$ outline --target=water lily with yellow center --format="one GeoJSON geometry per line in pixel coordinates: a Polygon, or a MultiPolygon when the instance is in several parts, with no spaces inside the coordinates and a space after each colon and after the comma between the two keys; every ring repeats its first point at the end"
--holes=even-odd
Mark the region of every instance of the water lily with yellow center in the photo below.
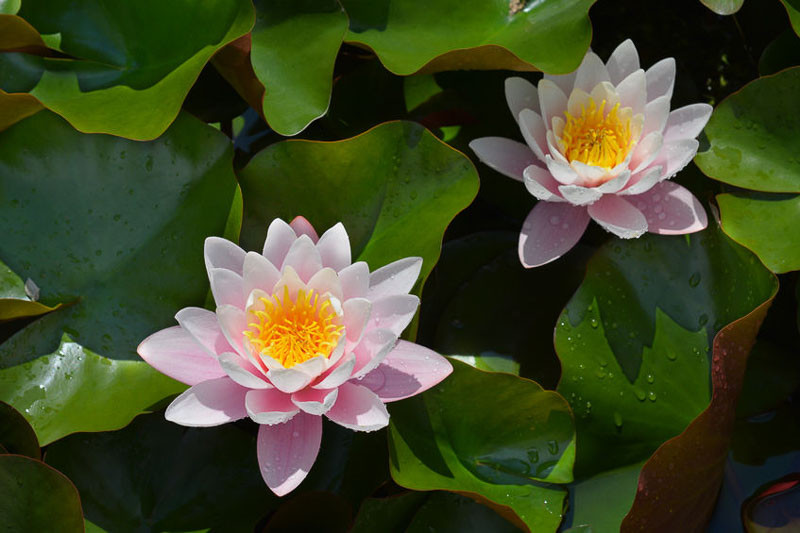
{"type": "Polygon", "coordinates": [[[306,476],[314,462],[321,444],[322,416],[353,431],[373,431],[388,425],[389,415],[384,404],[415,395],[442,381],[453,369],[448,360],[427,348],[398,338],[414,316],[420,300],[409,293],[420,272],[422,258],[404,258],[371,272],[365,262],[352,263],[349,238],[341,222],[320,236],[306,219],[299,217],[288,224],[278,218],[270,224],[262,253],[247,252],[225,239],[210,237],[205,242],[205,260],[217,311],[191,307],[180,310],[175,317],[179,325],[158,332],[145,339],[137,349],[141,357],[159,371],[191,386],[168,406],[165,418],[181,425],[201,427],[218,425],[248,417],[260,425],[257,441],[257,456],[263,478],[273,492],[281,496],[293,490],[306,476]]]}
{"type": "Polygon", "coordinates": [[[519,254],[523,265],[530,268],[551,262],[570,250],[579,240],[591,219],[620,238],[636,238],[647,232],[670,235],[697,232],[707,227],[707,216],[699,201],[686,189],[668,180],[691,161],[698,149],[697,137],[709,119],[712,109],[708,104],[694,104],[670,111],[676,69],[673,57],[661,60],[646,71],[640,68],[638,53],[632,41],[626,39],[612,54],[606,64],[590,50],[576,71],[567,75],[544,75],[537,87],[520,77],[507,78],[505,87],[508,105],[520,127],[525,144],[501,137],[487,137],[474,140],[469,145],[484,163],[507,176],[523,182],[530,193],[539,200],[523,223],[519,244],[519,254]]]}

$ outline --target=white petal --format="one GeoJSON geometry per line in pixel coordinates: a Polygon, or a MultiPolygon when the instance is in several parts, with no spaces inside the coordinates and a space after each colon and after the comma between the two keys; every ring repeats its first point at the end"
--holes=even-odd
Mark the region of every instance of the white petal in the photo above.
{"type": "Polygon", "coordinates": [[[524,175],[526,188],[533,196],[540,200],[546,201],[563,202],[565,201],[558,190],[559,184],[547,170],[532,164],[525,171],[524,175]]]}
{"type": "Polygon", "coordinates": [[[245,252],[237,245],[223,238],[213,236],[206,238],[204,245],[204,257],[207,270],[209,271],[213,268],[224,268],[241,275],[245,252]]]}
{"type": "Polygon", "coordinates": [[[387,329],[374,329],[366,332],[362,340],[353,352],[355,355],[355,366],[352,377],[359,378],[378,366],[389,352],[393,349],[397,341],[397,335],[387,329]]]}
{"type": "Polygon", "coordinates": [[[630,170],[625,170],[610,180],[596,187],[598,191],[604,194],[610,194],[618,192],[627,185],[631,178],[631,174],[630,170]]]}
{"type": "Polygon", "coordinates": [[[294,242],[298,238],[296,234],[289,224],[280,219],[275,219],[270,225],[267,232],[267,236],[264,244],[263,253],[264,257],[279,269],[283,263],[287,253],[294,242]]]}
{"type": "Polygon", "coordinates": [[[368,293],[370,276],[368,265],[364,261],[359,261],[341,270],[338,275],[342,290],[342,300],[358,297],[364,297],[368,293]]]}
{"type": "Polygon", "coordinates": [[[292,267],[300,278],[306,283],[315,273],[322,269],[322,262],[320,254],[310,237],[306,235],[302,235],[294,242],[287,253],[282,266],[282,271],[288,267],[292,267]]]}
{"type": "Polygon", "coordinates": [[[408,257],[393,262],[378,269],[369,275],[369,289],[366,297],[373,300],[393,294],[406,294],[412,289],[418,278],[421,270],[423,260],[419,257],[408,257]]]}
{"type": "Polygon", "coordinates": [[[317,249],[321,257],[323,266],[332,268],[337,272],[351,264],[351,251],[349,237],[345,229],[343,224],[339,222],[328,230],[322,235],[317,243],[317,249]]]}
{"type": "Polygon", "coordinates": [[[676,70],[676,66],[674,58],[665,58],[650,67],[646,72],[646,76],[647,96],[648,102],[665,95],[671,98],[674,86],[676,70]]]}
{"type": "Polygon", "coordinates": [[[270,425],[282,424],[289,421],[299,412],[299,408],[291,401],[290,395],[281,392],[275,389],[267,389],[263,390],[252,390],[247,393],[245,397],[245,405],[248,416],[256,423],[270,425]]]}
{"type": "Polygon", "coordinates": [[[194,307],[189,307],[181,310],[174,316],[182,328],[185,330],[205,349],[207,353],[214,356],[231,350],[232,348],[222,332],[215,313],[206,309],[194,307]]]}
{"type": "Polygon", "coordinates": [[[372,301],[372,307],[370,320],[368,328],[382,328],[392,330],[398,337],[412,320],[419,305],[419,299],[416,295],[402,294],[395,294],[372,301]]]}
{"type": "Polygon", "coordinates": [[[577,206],[583,206],[591,204],[602,197],[602,192],[598,191],[596,187],[585,187],[577,185],[559,185],[559,191],[570,204],[577,206]]]}
{"type": "Polygon", "coordinates": [[[590,220],[585,207],[578,207],[565,203],[538,202],[526,218],[521,231],[518,248],[519,257],[523,265],[528,269],[546,264],[558,258],[571,249],[580,239],[590,220]]]}
{"type": "Polygon", "coordinates": [[[306,388],[293,394],[290,398],[294,404],[306,413],[319,416],[325,414],[334,404],[338,396],[338,388],[325,390],[321,389],[306,388]]]}
{"type": "Polygon", "coordinates": [[[567,97],[563,91],[554,83],[546,78],[539,81],[538,88],[540,102],[541,116],[546,126],[550,127],[553,116],[561,116],[567,108],[567,97]]]}
{"type": "Polygon", "coordinates": [[[209,278],[212,293],[217,306],[230,305],[243,309],[246,303],[246,296],[243,291],[244,285],[242,277],[234,272],[224,268],[211,268],[209,271],[209,278]]]}
{"type": "Polygon", "coordinates": [[[602,180],[608,177],[609,171],[608,169],[602,167],[591,165],[575,160],[570,165],[577,173],[580,177],[580,183],[586,186],[593,186],[602,180]]]}
{"type": "Polygon", "coordinates": [[[544,151],[547,146],[546,134],[547,132],[546,127],[540,115],[529,109],[525,109],[520,114],[519,119],[520,129],[524,139],[537,158],[543,161],[545,156],[544,151]]]}
{"type": "Polygon", "coordinates": [[[288,368],[275,368],[268,371],[267,376],[271,383],[282,392],[287,393],[293,393],[307,386],[323,372],[327,367],[327,357],[320,355],[288,368]]]}
{"type": "Polygon", "coordinates": [[[342,299],[342,290],[341,283],[337,274],[332,268],[326,267],[314,274],[308,282],[307,287],[322,295],[329,294],[341,302],[342,299]]]}
{"type": "Polygon", "coordinates": [[[700,143],[695,139],[685,139],[666,143],[662,147],[652,166],[663,166],[662,179],[669,179],[689,164],[696,154],[700,143]]]}
{"type": "Polygon", "coordinates": [[[574,87],[577,74],[577,69],[574,71],[564,75],[552,75],[545,73],[543,78],[554,84],[566,95],[570,94],[574,87]]]}
{"type": "Polygon", "coordinates": [[[670,112],[670,98],[667,96],[661,96],[647,103],[645,110],[645,120],[642,132],[643,137],[652,132],[658,132],[663,134],[670,112]]]}
{"type": "Polygon", "coordinates": [[[631,40],[627,39],[620,44],[612,53],[607,63],[607,67],[611,83],[617,84],[630,74],[639,68],[640,63],[637,50],[631,40]]]}
{"type": "Polygon", "coordinates": [[[248,361],[244,359],[240,355],[228,352],[224,353],[219,356],[219,363],[222,368],[233,381],[244,387],[251,389],[265,389],[271,387],[262,377],[258,377],[258,374],[263,375],[248,361]]]}
{"type": "Polygon", "coordinates": [[[361,339],[365,328],[370,318],[371,309],[372,305],[369,299],[362,298],[355,298],[343,302],[343,308],[344,312],[343,321],[348,342],[356,343],[361,339]]]}
{"type": "Polygon", "coordinates": [[[184,426],[195,427],[213,427],[246,417],[245,402],[245,395],[249,389],[240,386],[227,377],[223,377],[202,382],[193,386],[177,397],[168,407],[165,413],[165,418],[170,421],[184,426]]]}
{"type": "Polygon", "coordinates": [[[667,121],[664,136],[666,142],[670,142],[688,139],[694,139],[700,134],[710,118],[713,109],[709,104],[694,104],[677,109],[671,112],[667,121]]]}
{"type": "Polygon", "coordinates": [[[344,427],[357,431],[375,431],[388,425],[389,415],[384,404],[377,395],[367,388],[353,383],[348,382],[339,387],[339,395],[334,405],[326,414],[329,419],[344,427]]]}
{"type": "Polygon", "coordinates": [[[634,114],[644,113],[648,95],[646,89],[646,79],[645,72],[641,69],[634,72],[620,82],[616,89],[619,96],[621,108],[628,107],[632,108],[634,114]]]}
{"type": "MultiPolygon", "coordinates": [[[[580,117],[584,109],[587,109],[590,105],[591,95],[587,92],[581,89],[575,88],[569,96],[567,106],[567,110],[574,118],[580,117]]],[[[599,105],[598,101],[595,105],[599,105]]]]}
{"type": "Polygon", "coordinates": [[[662,146],[663,140],[661,133],[654,131],[643,138],[636,146],[634,150],[630,165],[634,173],[641,171],[652,163],[657,157],[662,146]]]}
{"type": "Polygon", "coordinates": [[[627,188],[618,193],[620,194],[625,195],[637,195],[645,192],[651,188],[660,181],[662,170],[662,166],[655,166],[644,170],[632,177],[627,188]]]}
{"type": "Polygon", "coordinates": [[[356,360],[355,354],[351,353],[345,356],[333,367],[329,371],[319,383],[312,385],[313,389],[328,389],[335,388],[351,378],[355,366],[356,360]]]}
{"type": "Polygon", "coordinates": [[[569,185],[579,181],[579,176],[575,170],[567,163],[555,159],[547,155],[546,161],[548,169],[553,177],[562,184],[569,185]]]}
{"type": "Polygon", "coordinates": [[[521,77],[510,77],[505,80],[505,93],[508,106],[515,120],[518,120],[519,114],[523,109],[531,109],[537,113],[539,110],[539,103],[538,92],[536,88],[532,83],[521,77]]]}
{"type": "Polygon", "coordinates": [[[216,313],[219,324],[222,331],[229,344],[241,355],[247,356],[247,352],[244,347],[243,342],[244,337],[243,333],[248,327],[247,317],[245,311],[237,307],[230,305],[224,305],[217,308],[216,313]]]}
{"type": "Polygon", "coordinates": [[[610,81],[608,70],[602,60],[594,52],[589,51],[584,58],[577,72],[574,88],[583,90],[590,93],[596,85],[602,82],[606,82],[610,81]]]}
{"type": "Polygon", "coordinates": [[[259,289],[268,294],[272,294],[275,285],[281,277],[279,270],[268,260],[263,256],[256,252],[248,252],[244,260],[243,277],[243,293],[247,298],[254,289],[259,289]]]}

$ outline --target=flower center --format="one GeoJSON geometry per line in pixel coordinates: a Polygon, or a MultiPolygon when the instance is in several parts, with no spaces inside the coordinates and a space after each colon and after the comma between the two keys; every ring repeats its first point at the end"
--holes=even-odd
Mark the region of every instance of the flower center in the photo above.
{"type": "Polygon", "coordinates": [[[588,165],[603,167],[609,169],[623,162],[628,154],[632,144],[631,123],[630,114],[626,113],[621,118],[619,102],[611,110],[605,113],[606,101],[602,101],[599,108],[593,99],[589,99],[589,107],[583,106],[580,116],[574,118],[569,112],[565,112],[567,122],[563,129],[562,140],[565,158],[570,162],[579,161],[588,165]]]}
{"type": "Polygon", "coordinates": [[[344,327],[338,323],[338,316],[329,299],[324,297],[312,290],[299,290],[294,301],[289,296],[288,287],[284,287],[283,295],[275,294],[270,297],[262,297],[258,299],[264,305],[264,310],[249,310],[249,317],[253,320],[248,323],[248,329],[243,332],[258,353],[268,355],[282,364],[286,369],[319,355],[329,357],[341,337],[344,327]]]}

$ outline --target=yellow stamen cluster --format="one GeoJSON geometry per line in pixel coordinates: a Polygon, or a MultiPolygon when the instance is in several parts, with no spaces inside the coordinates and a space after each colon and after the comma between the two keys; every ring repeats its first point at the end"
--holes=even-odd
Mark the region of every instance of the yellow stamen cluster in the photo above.
{"type": "Polygon", "coordinates": [[[606,101],[602,101],[599,107],[595,104],[594,99],[589,99],[589,107],[582,106],[582,111],[579,117],[573,117],[569,112],[565,112],[567,120],[561,139],[565,157],[569,161],[579,161],[589,165],[603,167],[609,169],[624,161],[632,146],[631,122],[630,117],[621,117],[618,102],[606,115],[605,111],[606,101]]]}
{"type": "Polygon", "coordinates": [[[313,290],[299,290],[295,300],[290,299],[288,288],[284,286],[283,295],[275,294],[271,298],[263,297],[259,299],[264,306],[264,310],[251,310],[248,314],[254,320],[248,324],[248,329],[243,332],[257,352],[270,356],[288,368],[319,355],[329,357],[341,337],[344,327],[338,324],[338,316],[328,298],[323,298],[313,290]]]}

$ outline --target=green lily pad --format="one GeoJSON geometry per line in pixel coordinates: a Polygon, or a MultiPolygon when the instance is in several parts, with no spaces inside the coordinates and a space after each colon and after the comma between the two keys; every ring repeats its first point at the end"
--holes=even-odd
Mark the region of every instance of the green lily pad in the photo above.
{"type": "Polygon", "coordinates": [[[438,533],[518,533],[519,529],[486,507],[461,495],[444,492],[408,492],[397,496],[386,498],[372,498],[365,501],[361,508],[350,533],[370,533],[378,531],[385,533],[420,533],[434,531],[438,533]]]}
{"type": "MultiPolygon", "coordinates": [[[[591,259],[584,282],[566,308],[556,329],[556,348],[564,371],[559,389],[574,409],[579,443],[575,476],[582,480],[642,462],[656,450],[673,449],[669,458],[645,465],[641,475],[648,477],[648,487],[640,481],[635,501],[658,502],[663,515],[705,523],[723,472],[715,467],[724,460],[731,431],[724,423],[735,416],[736,396],[742,381],[738,365],[744,362],[758,326],[745,321],[741,328],[736,324],[769,303],[777,287],[776,279],[744,248],[733,243],[716,226],[690,236],[669,237],[648,235],[629,241],[612,240],[591,259]],[[718,333],[728,330],[741,336],[735,350],[724,344],[717,349],[726,351],[731,367],[714,364],[723,352],[711,351],[718,333]],[[669,481],[672,492],[659,486],[655,476],[669,481]],[[712,404],[709,375],[716,388],[712,404]],[[695,474],[674,479],[677,473],[689,471],[695,474]],[[698,489],[697,476],[703,476],[703,490],[698,489]],[[714,465],[709,472],[694,464],[714,465]],[[708,422],[712,417],[720,422],[716,425],[708,422]]],[[[618,515],[603,518],[620,524],[624,505],[614,505],[618,515]]],[[[647,523],[648,515],[637,511],[634,517],[647,523]]]]}
{"type": "Polygon", "coordinates": [[[400,75],[410,75],[424,68],[431,71],[469,68],[496,69],[537,69],[552,73],[568,73],[578,67],[590,43],[592,31],[587,12],[595,0],[544,0],[533,2],[498,0],[446,0],[426,3],[413,0],[341,0],[350,19],[350,28],[345,41],[371,48],[390,71],[400,75]]]}
{"type": "Polygon", "coordinates": [[[25,406],[24,413],[41,441],[46,444],[76,431],[100,431],[124,427],[137,415],[169,394],[181,392],[186,386],[164,375],[141,371],[142,363],[138,361],[117,361],[100,356],[75,343],[65,334],[58,349],[53,353],[23,364],[3,369],[0,373],[0,399],[13,405],[25,406]],[[103,417],[98,417],[95,410],[85,408],[95,403],[98,389],[104,391],[103,403],[114,407],[103,411],[103,417]]]}
{"type": "MultiPolygon", "coordinates": [[[[21,371],[15,366],[55,353],[65,332],[82,347],[109,360],[131,362],[111,380],[87,380],[79,393],[90,400],[69,413],[77,419],[93,418],[93,430],[118,428],[120,406],[109,401],[122,388],[133,397],[142,392],[139,409],[180,389],[177,383],[166,379],[137,356],[135,348],[148,334],[175,323],[172,317],[179,308],[203,303],[208,287],[202,253],[205,236],[222,234],[229,216],[236,185],[232,170],[232,148],[226,136],[186,115],[181,115],[161,139],[146,144],[108,136],[82,135],[53,113],[41,112],[0,133],[0,227],[4,228],[0,255],[20,277],[36,280],[43,303],[76,302],[34,320],[0,345],[0,379],[6,380],[21,371]]],[[[49,365],[42,359],[36,362],[37,374],[22,374],[31,385],[58,375],[63,377],[47,383],[46,395],[72,390],[67,375],[55,369],[63,360],[51,356],[49,365]]],[[[43,397],[16,396],[10,403],[24,413],[43,397]]],[[[45,444],[56,434],[79,430],[62,423],[58,431],[40,439],[45,444]]],[[[43,420],[28,417],[34,427],[43,427],[43,420]]],[[[55,405],[64,400],[53,398],[55,405]]]]}
{"type": "Polygon", "coordinates": [[[790,68],[775,75],[757,79],[727,98],[717,106],[705,129],[710,145],[709,149],[696,155],[695,161],[702,171],[711,178],[743,188],[761,191],[800,193],[800,104],[796,96],[800,90],[800,68],[790,68]]]}
{"type": "Polygon", "coordinates": [[[58,308],[60,304],[51,307],[35,301],[36,295],[30,295],[29,291],[38,291],[38,287],[28,282],[28,291],[25,283],[0,260],[0,321],[18,318],[36,316],[46,313],[58,308]]]}
{"type": "Polygon", "coordinates": [[[742,6],[745,0],[700,0],[704,5],[714,12],[720,15],[730,15],[736,13],[742,6]]]}
{"type": "Polygon", "coordinates": [[[781,0],[781,1],[787,12],[792,27],[797,34],[800,35],[800,2],[797,0],[781,0]]]}
{"type": "Polygon", "coordinates": [[[510,374],[485,372],[453,360],[454,373],[435,388],[419,396],[391,405],[390,450],[392,478],[399,484],[413,490],[445,490],[471,495],[490,504],[505,517],[536,531],[554,531],[561,521],[566,492],[557,485],[571,482],[575,447],[572,417],[565,400],[555,392],[545,390],[533,382],[510,374]],[[468,405],[469,416],[463,416],[468,405]]]}
{"type": "Polygon", "coordinates": [[[95,2],[87,1],[67,3],[50,0],[24,3],[18,14],[43,34],[60,34],[59,50],[76,59],[51,58],[15,53],[0,54],[1,89],[10,92],[29,92],[45,106],[65,118],[79,131],[108,133],[140,140],[152,139],[162,134],[178,114],[181,104],[209,58],[220,48],[249,31],[254,22],[254,9],[248,0],[209,0],[200,10],[192,1],[163,2],[156,0],[145,0],[134,3],[115,2],[100,9],[95,2]]]}
{"type": "Polygon", "coordinates": [[[795,231],[800,217],[800,195],[770,195],[759,193],[738,192],[718,195],[717,202],[719,206],[723,230],[734,240],[753,251],[771,271],[778,273],[800,270],[800,235],[795,231]]]}
{"type": "Polygon", "coordinates": [[[787,68],[800,64],[800,37],[790,29],[787,29],[767,45],[758,61],[759,73],[762,76],[775,74],[787,68]]]}
{"type": "Polygon", "coordinates": [[[586,528],[587,532],[608,533],[620,531],[622,519],[630,508],[636,494],[639,473],[644,463],[637,463],[620,468],[604,472],[574,484],[570,488],[569,502],[572,513],[568,518],[569,522],[576,531],[581,531],[581,527],[586,528]]]}
{"type": "Polygon", "coordinates": [[[33,429],[28,423],[21,413],[5,402],[0,402],[0,445],[5,451],[2,453],[9,453],[19,455],[24,455],[36,459],[41,459],[41,453],[39,442],[33,429]]]}
{"type": "Polygon", "coordinates": [[[263,99],[263,113],[271,128],[282,135],[290,136],[299,133],[311,122],[325,114],[330,103],[334,63],[348,26],[348,19],[338,0],[256,0],[256,22],[252,32],[251,59],[254,73],[265,88],[263,99]]]}
{"type": "Polygon", "coordinates": [[[291,140],[274,144],[259,152],[239,174],[244,198],[244,216],[241,240],[247,249],[262,249],[268,221],[277,216],[289,221],[297,215],[305,215],[320,232],[341,221],[349,233],[354,260],[367,261],[372,270],[402,257],[421,256],[423,263],[417,293],[438,259],[444,230],[456,214],[470,204],[478,190],[478,177],[475,168],[466,157],[440,141],[420,125],[408,122],[385,123],[355,138],[334,142],[298,141],[291,140]]]}
{"type": "Polygon", "coordinates": [[[58,531],[66,533],[83,533],[84,527],[80,497],[75,487],[66,476],[49,466],[35,459],[18,455],[0,455],[0,492],[3,496],[0,500],[0,514],[3,518],[3,528],[10,532],[41,531],[52,531],[56,523],[58,531]]]}
{"type": "Polygon", "coordinates": [[[137,417],[129,426],[119,431],[72,435],[50,446],[47,453],[47,462],[70,477],[80,492],[86,518],[95,525],[107,531],[143,531],[154,532],[196,531],[211,528],[221,531],[253,531],[256,522],[276,506],[277,499],[265,485],[258,471],[255,435],[233,424],[210,428],[188,428],[165,421],[161,412],[137,417]]]}

